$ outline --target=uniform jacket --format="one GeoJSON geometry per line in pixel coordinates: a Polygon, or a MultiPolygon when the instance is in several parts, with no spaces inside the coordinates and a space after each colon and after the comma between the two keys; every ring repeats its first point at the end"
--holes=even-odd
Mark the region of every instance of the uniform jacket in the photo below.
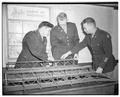
{"type": "Polygon", "coordinates": [[[91,37],[91,35],[86,35],[84,39],[81,43],[79,43],[71,50],[73,54],[74,53],[75,53],[87,46],[89,49],[92,55],[93,65],[93,69],[95,69],[96,70],[99,66],[103,68],[103,73],[112,71],[113,70],[115,65],[116,65],[115,63],[115,59],[113,55],[112,54],[112,47],[111,38],[110,34],[98,28],[94,36],[95,37],[91,37]],[[106,62],[106,58],[108,59],[106,62]]]}
{"type": "Polygon", "coordinates": [[[65,53],[73,48],[79,41],[78,32],[75,24],[74,23],[68,22],[67,25],[67,35],[62,28],[60,28],[62,27],[58,25],[54,27],[51,31],[51,35],[50,39],[52,48],[52,53],[54,58],[56,59],[60,59],[61,56],[65,53]]]}
{"type": "MultiPolygon", "coordinates": [[[[45,51],[46,51],[46,46],[45,46],[43,41],[38,31],[37,30],[35,31],[31,31],[27,33],[23,39],[22,44],[22,50],[17,60],[17,62],[28,61],[42,61],[43,59],[43,61],[47,60],[47,55],[45,51]]],[[[22,67],[20,66],[25,67],[33,67],[33,63],[31,66],[31,64],[22,66],[23,65],[18,64],[17,63],[15,67],[18,68],[22,67]]]]}

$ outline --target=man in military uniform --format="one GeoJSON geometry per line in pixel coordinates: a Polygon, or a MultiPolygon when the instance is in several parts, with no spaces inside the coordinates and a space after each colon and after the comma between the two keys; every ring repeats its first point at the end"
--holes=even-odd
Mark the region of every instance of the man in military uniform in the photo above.
{"type": "Polygon", "coordinates": [[[98,73],[105,73],[110,72],[114,69],[115,63],[115,59],[113,55],[112,54],[112,47],[111,38],[110,34],[96,27],[96,23],[94,19],[90,17],[87,18],[82,21],[81,25],[83,28],[84,32],[86,32],[86,34],[84,40],[80,43],[77,44],[73,49],[62,55],[61,59],[65,59],[68,55],[76,53],[80,50],[86,47],[86,45],[89,49],[92,55],[93,65],[93,69],[98,73]]]}
{"type": "MultiPolygon", "coordinates": [[[[54,27],[51,31],[51,37],[50,35],[52,49],[52,53],[55,60],[59,60],[62,55],[68,51],[72,49],[73,49],[74,46],[78,43],[79,43],[79,41],[78,32],[75,24],[70,22],[67,22],[67,17],[66,13],[62,12],[57,16],[57,21],[58,25],[54,27]]],[[[68,59],[73,58],[73,55],[71,55],[66,58],[68,59]]]]}
{"type": "Polygon", "coordinates": [[[29,64],[22,64],[21,62],[25,63],[24,62],[36,61],[40,61],[55,60],[51,58],[53,57],[47,57],[49,56],[47,55],[51,56],[50,55],[49,53],[48,55],[48,50],[46,49],[51,47],[47,47],[48,44],[50,40],[48,38],[50,35],[49,36],[50,32],[51,28],[52,30],[53,25],[50,23],[46,21],[44,21],[40,23],[37,30],[28,32],[23,39],[22,44],[22,50],[17,60],[17,62],[15,66],[15,68],[24,68],[37,67],[41,65],[39,64],[34,64],[36,63],[32,64],[28,63],[29,64]]]}

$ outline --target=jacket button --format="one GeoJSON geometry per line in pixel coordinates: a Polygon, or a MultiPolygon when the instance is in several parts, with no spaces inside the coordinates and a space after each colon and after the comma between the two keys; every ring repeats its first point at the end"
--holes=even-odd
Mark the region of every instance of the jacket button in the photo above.
{"type": "Polygon", "coordinates": [[[92,52],[95,54],[95,51],[92,52]]]}

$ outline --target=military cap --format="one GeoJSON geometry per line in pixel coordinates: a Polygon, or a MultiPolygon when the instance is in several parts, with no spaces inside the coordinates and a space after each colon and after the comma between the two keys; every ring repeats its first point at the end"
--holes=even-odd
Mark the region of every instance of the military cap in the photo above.
{"type": "Polygon", "coordinates": [[[49,22],[45,21],[44,21],[40,23],[38,27],[39,28],[44,27],[42,26],[46,26],[52,28],[53,28],[54,25],[49,22]]]}

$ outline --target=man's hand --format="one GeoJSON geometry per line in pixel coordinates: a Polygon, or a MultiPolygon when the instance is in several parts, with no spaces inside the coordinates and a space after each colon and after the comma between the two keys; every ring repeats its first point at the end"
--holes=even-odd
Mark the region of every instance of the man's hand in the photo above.
{"type": "Polygon", "coordinates": [[[61,59],[65,59],[66,58],[71,54],[73,53],[70,51],[68,51],[68,52],[62,55],[61,58],[61,59]]]}
{"type": "MultiPolygon", "coordinates": [[[[54,61],[54,58],[51,56],[49,56],[48,59],[50,61],[54,61]]],[[[45,66],[48,67],[52,66],[52,63],[48,63],[50,64],[45,66]]]]}
{"type": "Polygon", "coordinates": [[[49,62],[50,61],[54,61],[54,59],[51,55],[51,57],[48,57],[49,62]]]}
{"type": "Polygon", "coordinates": [[[74,56],[74,60],[78,60],[78,54],[75,54],[74,56]]]}
{"type": "Polygon", "coordinates": [[[96,71],[96,73],[102,73],[103,69],[104,68],[98,67],[96,71]]]}

